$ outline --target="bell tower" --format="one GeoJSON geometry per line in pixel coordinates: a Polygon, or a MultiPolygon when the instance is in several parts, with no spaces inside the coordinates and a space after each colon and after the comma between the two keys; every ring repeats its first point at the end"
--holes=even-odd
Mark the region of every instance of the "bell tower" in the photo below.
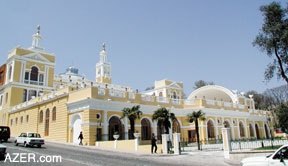
{"type": "Polygon", "coordinates": [[[42,36],[40,34],[40,25],[37,25],[37,33],[35,33],[32,37],[32,47],[31,45],[30,49],[38,51],[44,51],[44,48],[41,46],[42,42],[42,36]]]}
{"type": "Polygon", "coordinates": [[[103,43],[102,47],[102,51],[100,53],[100,60],[96,65],[96,82],[103,83],[111,84],[111,66],[110,62],[107,61],[107,55],[105,45],[105,43],[103,43]]]}

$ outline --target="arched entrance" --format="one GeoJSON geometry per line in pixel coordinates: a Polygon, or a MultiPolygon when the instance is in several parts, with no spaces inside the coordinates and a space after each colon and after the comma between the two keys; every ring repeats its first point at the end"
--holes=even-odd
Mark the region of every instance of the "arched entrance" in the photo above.
{"type": "Polygon", "coordinates": [[[264,124],[265,131],[266,137],[266,138],[270,138],[269,135],[269,133],[267,132],[269,132],[266,124],[264,124]]]}
{"type": "Polygon", "coordinates": [[[141,136],[142,140],[150,140],[151,138],[151,125],[148,119],[144,118],[141,120],[141,136]]]}
{"type": "Polygon", "coordinates": [[[122,139],[123,136],[122,131],[123,133],[122,126],[121,122],[119,118],[115,116],[114,116],[110,118],[109,123],[109,140],[114,140],[113,136],[116,132],[120,135],[119,139],[122,139]]]}
{"type": "MultiPolygon", "coordinates": [[[[239,125],[240,137],[245,137],[245,129],[243,124],[240,120],[239,125]]],[[[239,137],[239,139],[240,139],[240,138],[239,137]]]]}
{"type": "Polygon", "coordinates": [[[208,138],[215,138],[214,127],[212,120],[208,120],[207,126],[208,134],[208,138]]]}
{"type": "Polygon", "coordinates": [[[180,125],[177,119],[175,119],[174,121],[173,119],[172,128],[172,133],[180,133],[181,132],[180,127],[180,125]]]}
{"type": "Polygon", "coordinates": [[[81,141],[78,138],[80,133],[82,130],[81,126],[82,122],[82,120],[79,114],[74,114],[76,115],[73,115],[70,121],[70,124],[73,128],[72,133],[73,131],[73,143],[77,144],[81,141]]]}
{"type": "Polygon", "coordinates": [[[260,139],[259,128],[258,129],[258,124],[255,124],[255,128],[256,134],[257,139],[260,139]]]}
{"type": "Polygon", "coordinates": [[[254,130],[251,123],[250,125],[249,123],[250,138],[251,136],[251,138],[255,136],[254,134],[254,130]]]}
{"type": "Polygon", "coordinates": [[[230,138],[232,141],[232,130],[230,126],[230,124],[227,120],[225,121],[224,122],[224,128],[229,128],[230,134],[230,138]]]}

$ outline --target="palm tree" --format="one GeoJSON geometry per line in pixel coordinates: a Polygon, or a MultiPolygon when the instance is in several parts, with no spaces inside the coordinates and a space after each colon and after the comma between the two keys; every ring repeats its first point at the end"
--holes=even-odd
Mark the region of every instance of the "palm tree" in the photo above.
{"type": "MultiPolygon", "coordinates": [[[[135,105],[137,106],[133,106],[132,108],[126,108],[126,107],[122,109],[122,113],[123,113],[121,118],[127,117],[129,119],[131,127],[131,133],[134,133],[135,131],[135,121],[136,119],[140,119],[140,115],[142,115],[142,111],[140,111],[140,105],[135,105]]],[[[133,138],[133,134],[131,134],[132,136],[133,138]]]]}
{"type": "Polygon", "coordinates": [[[191,123],[193,123],[195,120],[195,125],[197,138],[198,150],[200,150],[200,146],[199,133],[199,120],[203,120],[207,119],[205,117],[205,113],[204,113],[200,110],[198,111],[194,111],[193,113],[187,114],[187,120],[191,123]]]}
{"type": "Polygon", "coordinates": [[[153,121],[154,120],[158,120],[157,126],[158,125],[160,130],[160,134],[162,134],[162,130],[163,126],[165,128],[165,132],[163,133],[168,134],[169,134],[169,128],[171,128],[171,124],[169,120],[170,118],[173,122],[174,118],[175,120],[176,118],[174,113],[170,113],[170,110],[169,110],[164,107],[162,107],[160,108],[155,111],[154,112],[152,116],[153,121]]]}

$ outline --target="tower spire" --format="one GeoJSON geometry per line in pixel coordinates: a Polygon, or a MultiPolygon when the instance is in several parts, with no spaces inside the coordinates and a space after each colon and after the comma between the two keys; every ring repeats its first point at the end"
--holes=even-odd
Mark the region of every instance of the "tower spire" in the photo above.
{"type": "Polygon", "coordinates": [[[96,65],[96,82],[106,83],[111,84],[111,64],[108,62],[107,57],[106,46],[104,42],[102,45],[102,51],[100,53],[100,60],[96,65]]]}
{"type": "Polygon", "coordinates": [[[40,25],[38,23],[37,28],[37,34],[40,34],[40,25]]]}
{"type": "Polygon", "coordinates": [[[37,32],[33,35],[32,36],[32,46],[29,48],[31,49],[39,51],[43,51],[45,49],[41,46],[42,40],[42,36],[40,34],[40,26],[38,23],[37,28],[37,32]]]}

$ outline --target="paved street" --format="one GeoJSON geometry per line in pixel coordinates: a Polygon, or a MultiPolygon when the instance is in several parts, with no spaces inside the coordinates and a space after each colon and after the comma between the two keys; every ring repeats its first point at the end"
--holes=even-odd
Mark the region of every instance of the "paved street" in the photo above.
{"type": "MultiPolygon", "coordinates": [[[[163,165],[167,166],[178,165],[194,165],[196,166],[205,165],[222,166],[229,165],[224,162],[223,155],[221,152],[198,152],[188,153],[184,155],[178,156],[153,154],[155,155],[147,154],[136,154],[123,152],[119,152],[107,151],[94,148],[81,147],[72,145],[61,144],[55,143],[47,143],[41,148],[33,148],[29,147],[27,148],[20,145],[16,146],[12,142],[15,140],[10,139],[8,143],[2,143],[7,146],[7,153],[11,156],[11,160],[16,156],[12,153],[24,153],[24,161],[27,161],[28,154],[31,155],[35,155],[35,163],[33,160],[29,162],[10,162],[8,159],[5,163],[4,160],[0,161],[0,165],[3,163],[8,166],[11,165],[18,165],[22,166],[27,165],[32,166],[41,165],[45,166],[54,165],[60,165],[79,166],[123,166],[133,166],[137,165],[142,166],[148,166],[163,165]],[[62,157],[62,162],[50,162],[39,163],[39,156],[52,156],[58,155],[62,157]]],[[[16,160],[19,161],[20,157],[16,160]]]]}

